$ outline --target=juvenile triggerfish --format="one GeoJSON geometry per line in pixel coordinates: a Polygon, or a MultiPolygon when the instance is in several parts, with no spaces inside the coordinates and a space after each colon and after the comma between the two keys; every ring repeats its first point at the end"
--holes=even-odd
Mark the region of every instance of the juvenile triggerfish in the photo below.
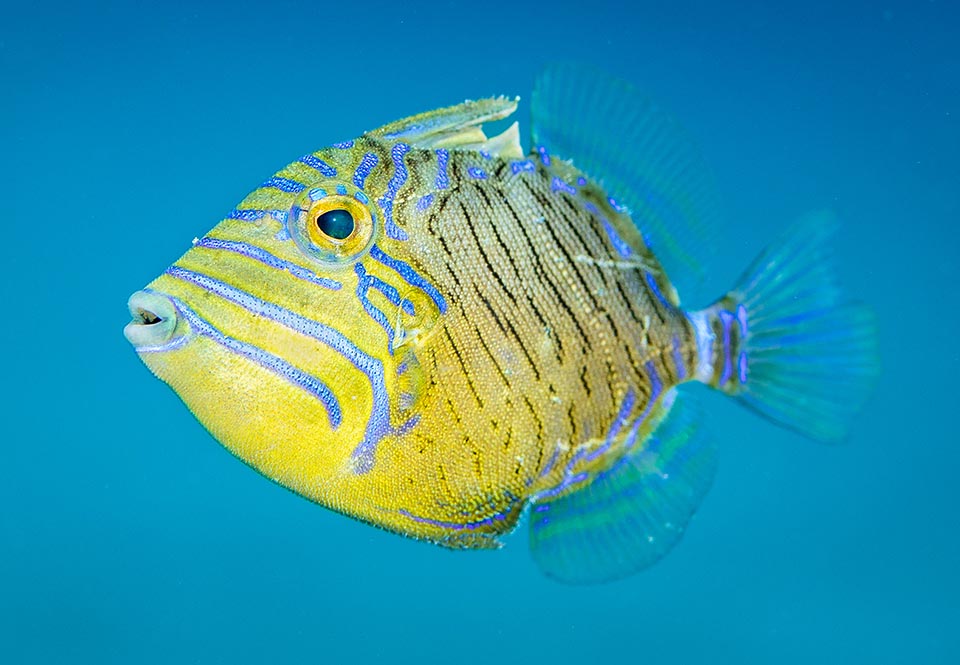
{"type": "Polygon", "coordinates": [[[617,579],[651,565],[677,543],[715,475],[716,448],[700,423],[693,384],[707,384],[778,423],[817,440],[838,441],[866,397],[877,371],[874,322],[869,310],[842,300],[830,269],[831,220],[826,214],[805,218],[762,254],[719,300],[703,286],[718,222],[711,181],[692,143],[670,117],[628,85],[570,64],[548,69],[538,80],[533,93],[532,151],[522,150],[517,124],[488,139],[481,125],[511,116],[518,99],[489,98],[422,113],[301,157],[265,181],[145,289],[131,295],[126,336],[148,367],[173,388],[204,426],[232,453],[270,479],[323,506],[385,529],[452,548],[496,548],[526,512],[531,552],[541,571],[564,582],[585,583],[617,579]]]}

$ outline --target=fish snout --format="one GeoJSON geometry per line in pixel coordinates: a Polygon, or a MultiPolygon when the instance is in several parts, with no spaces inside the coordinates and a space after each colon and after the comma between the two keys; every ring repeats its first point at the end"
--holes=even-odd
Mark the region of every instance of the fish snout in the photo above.
{"type": "Polygon", "coordinates": [[[172,338],[178,322],[178,312],[171,299],[163,294],[149,291],[138,291],[129,297],[128,307],[133,320],[124,327],[124,334],[128,341],[137,348],[162,346],[172,338]]]}

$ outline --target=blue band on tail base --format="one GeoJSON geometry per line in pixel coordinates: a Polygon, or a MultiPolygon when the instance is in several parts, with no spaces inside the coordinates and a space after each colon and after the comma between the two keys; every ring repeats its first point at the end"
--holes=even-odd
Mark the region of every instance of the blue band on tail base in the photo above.
{"type": "Polygon", "coordinates": [[[705,314],[718,309],[729,313],[723,317],[724,332],[743,330],[735,348],[725,347],[723,359],[725,374],[715,386],[736,397],[738,401],[776,423],[819,441],[834,442],[844,439],[850,422],[867,398],[879,374],[876,326],[872,311],[864,306],[844,302],[836,285],[832,259],[831,239],[837,225],[830,214],[822,213],[801,220],[757,258],[741,278],[737,287],[705,314]]]}

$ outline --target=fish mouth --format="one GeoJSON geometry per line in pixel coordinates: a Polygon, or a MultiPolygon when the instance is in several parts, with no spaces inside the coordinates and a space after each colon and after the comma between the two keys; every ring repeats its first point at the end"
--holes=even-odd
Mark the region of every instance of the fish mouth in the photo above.
{"type": "Polygon", "coordinates": [[[172,337],[177,325],[178,314],[176,308],[170,298],[162,294],[150,291],[138,291],[129,297],[128,306],[132,320],[124,327],[124,335],[131,344],[138,349],[149,347],[158,347],[167,343],[172,337]]]}

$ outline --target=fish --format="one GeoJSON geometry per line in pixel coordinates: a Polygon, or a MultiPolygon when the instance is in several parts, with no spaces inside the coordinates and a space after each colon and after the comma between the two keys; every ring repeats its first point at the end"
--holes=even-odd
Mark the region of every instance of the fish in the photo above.
{"type": "Polygon", "coordinates": [[[527,523],[530,552],[540,572],[562,583],[590,584],[622,579],[657,562],[679,542],[716,475],[718,438],[705,423],[700,394],[709,388],[812,440],[843,441],[879,376],[876,323],[871,309],[846,298],[837,286],[832,237],[840,223],[828,212],[810,214],[786,229],[725,292],[709,278],[725,260],[714,249],[723,232],[715,183],[694,141],[669,114],[631,85],[582,65],[550,66],[533,88],[531,149],[523,149],[517,121],[489,138],[484,126],[511,119],[520,98],[490,97],[418,114],[302,156],[263,182],[151,283],[131,296],[125,335],[149,370],[171,387],[214,438],[257,472],[321,506],[394,533],[453,549],[496,549],[520,523],[527,523]]]}

